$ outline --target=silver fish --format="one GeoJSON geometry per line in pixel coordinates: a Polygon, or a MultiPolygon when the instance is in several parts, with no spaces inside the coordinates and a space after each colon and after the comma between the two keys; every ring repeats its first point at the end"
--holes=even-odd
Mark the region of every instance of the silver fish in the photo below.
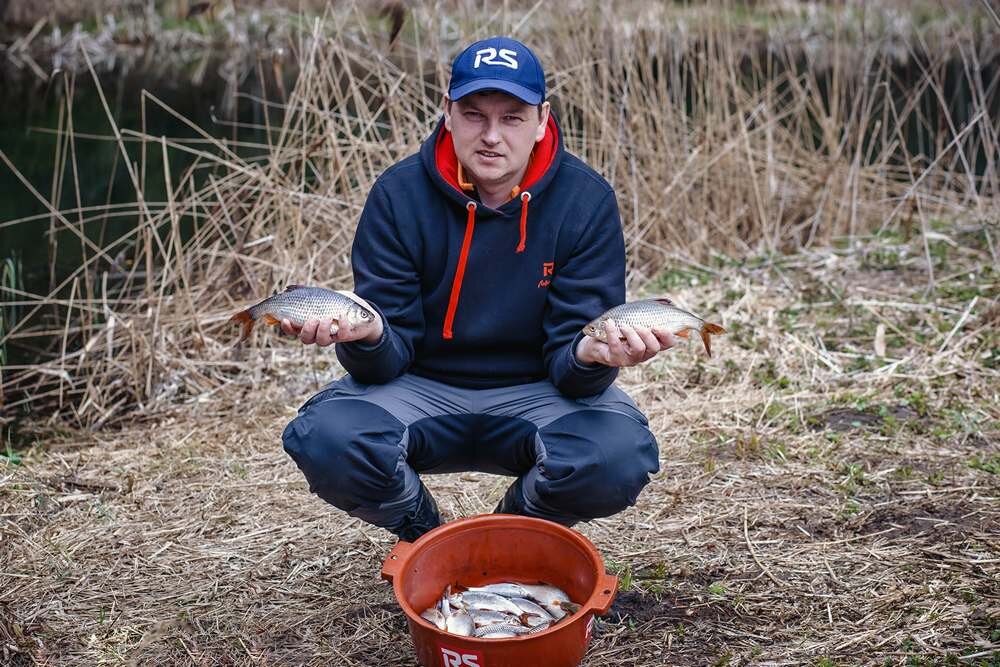
{"type": "Polygon", "coordinates": [[[449,615],[446,619],[446,630],[451,633],[466,636],[471,636],[475,630],[475,625],[472,618],[469,613],[463,610],[460,610],[449,615]]]}
{"type": "Polygon", "coordinates": [[[293,324],[301,326],[307,321],[328,319],[335,320],[340,327],[347,323],[354,325],[374,322],[375,313],[359,301],[345,293],[320,287],[289,285],[286,290],[233,315],[230,321],[240,323],[242,327],[241,341],[249,337],[257,321],[261,320],[270,325],[280,324],[281,320],[287,319],[293,324]]]}
{"type": "Polygon", "coordinates": [[[473,619],[474,623],[478,626],[483,626],[501,623],[519,623],[520,619],[508,613],[489,610],[484,610],[470,609],[469,612],[473,619]]]}
{"type": "Polygon", "coordinates": [[[567,612],[560,604],[564,602],[571,602],[569,596],[563,591],[554,586],[544,584],[542,585],[534,585],[522,584],[522,587],[528,592],[531,599],[538,602],[554,619],[558,620],[566,616],[567,612]]]}
{"type": "Polygon", "coordinates": [[[459,605],[468,609],[499,611],[510,613],[518,616],[521,612],[519,608],[508,599],[498,595],[491,593],[472,591],[465,591],[465,592],[453,595],[449,599],[450,603],[457,606],[459,605]]]}
{"type": "Polygon", "coordinates": [[[518,606],[523,613],[522,617],[527,625],[534,627],[540,623],[554,620],[553,616],[543,608],[534,602],[525,598],[511,598],[511,602],[518,606]]]}
{"type": "Polygon", "coordinates": [[[528,634],[532,631],[529,629],[519,625],[509,624],[495,624],[482,627],[475,630],[474,636],[478,638],[491,638],[510,637],[528,634]]]}
{"type": "Polygon", "coordinates": [[[451,594],[451,586],[449,583],[446,587],[442,595],[439,605],[442,614],[447,618],[448,615],[450,615],[450,609],[449,598],[451,594]]]}
{"type": "Polygon", "coordinates": [[[555,621],[553,620],[551,621],[545,621],[531,627],[528,633],[529,635],[538,633],[547,629],[552,626],[555,621]]]}
{"type": "Polygon", "coordinates": [[[603,323],[610,318],[617,325],[625,324],[633,327],[654,328],[665,330],[679,337],[687,338],[692,330],[700,335],[708,356],[711,356],[711,348],[710,335],[726,333],[721,326],[707,322],[693,314],[679,308],[668,298],[640,300],[619,305],[612,308],[586,325],[583,330],[584,334],[605,342],[607,334],[603,323]]]}
{"type": "Polygon", "coordinates": [[[437,627],[442,630],[446,630],[446,621],[445,617],[437,607],[433,606],[421,613],[420,616],[437,627]]]}
{"type": "Polygon", "coordinates": [[[477,592],[486,592],[496,594],[504,597],[511,598],[518,597],[523,598],[527,596],[527,592],[520,584],[505,582],[503,583],[489,584],[485,586],[477,587],[469,587],[467,590],[477,592]]]}

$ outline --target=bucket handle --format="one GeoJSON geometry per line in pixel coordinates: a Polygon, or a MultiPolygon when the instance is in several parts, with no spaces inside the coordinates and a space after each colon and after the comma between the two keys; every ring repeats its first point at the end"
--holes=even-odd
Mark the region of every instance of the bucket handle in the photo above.
{"type": "Polygon", "coordinates": [[[618,586],[618,576],[607,574],[603,574],[599,579],[597,591],[593,597],[593,601],[588,606],[588,611],[592,611],[597,615],[603,615],[607,614],[615,597],[618,586]]]}
{"type": "Polygon", "coordinates": [[[381,579],[392,582],[396,576],[400,573],[403,563],[406,559],[412,550],[413,544],[410,542],[400,541],[393,547],[387,555],[381,571],[381,579]]]}

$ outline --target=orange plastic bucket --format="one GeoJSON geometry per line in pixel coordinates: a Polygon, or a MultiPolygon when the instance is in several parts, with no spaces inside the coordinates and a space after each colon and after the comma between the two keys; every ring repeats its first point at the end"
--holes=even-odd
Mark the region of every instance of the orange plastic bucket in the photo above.
{"type": "Polygon", "coordinates": [[[509,515],[491,514],[454,521],[434,529],[413,543],[400,542],[389,553],[383,565],[382,578],[392,582],[394,593],[406,617],[420,663],[426,667],[575,667],[583,658],[592,633],[594,616],[607,613],[617,590],[617,577],[605,573],[603,560],[592,543],[576,531],[545,520],[509,515]],[[530,583],[545,582],[559,587],[582,606],[581,610],[542,632],[506,639],[479,639],[446,633],[420,617],[420,612],[437,603],[446,586],[476,586],[499,581],[530,583]]]}

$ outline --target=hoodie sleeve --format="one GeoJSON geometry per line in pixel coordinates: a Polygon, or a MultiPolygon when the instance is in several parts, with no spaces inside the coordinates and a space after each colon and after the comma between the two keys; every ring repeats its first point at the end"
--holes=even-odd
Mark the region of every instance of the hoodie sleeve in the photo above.
{"type": "Polygon", "coordinates": [[[381,181],[377,181],[369,194],[356,231],[351,254],[356,293],[374,306],[382,319],[384,330],[380,340],[373,344],[357,342],[336,344],[336,353],[339,360],[352,377],[365,384],[380,384],[387,383],[405,372],[413,360],[415,341],[423,335],[424,326],[419,277],[395,222],[394,213],[381,181]]]}
{"type": "Polygon", "coordinates": [[[613,191],[608,191],[596,207],[596,213],[582,231],[568,260],[562,267],[557,266],[548,294],[548,305],[544,324],[546,337],[544,356],[550,380],[562,393],[570,397],[586,396],[600,393],[614,382],[618,369],[600,364],[583,364],[575,357],[575,350],[586,324],[610,308],[625,302],[625,247],[617,203],[613,191]]]}

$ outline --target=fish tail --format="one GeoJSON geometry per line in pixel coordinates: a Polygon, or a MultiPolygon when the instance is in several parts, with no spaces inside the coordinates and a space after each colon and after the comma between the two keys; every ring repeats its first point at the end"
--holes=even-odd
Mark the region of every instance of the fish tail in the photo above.
{"type": "Polygon", "coordinates": [[[705,322],[700,331],[701,338],[707,354],[711,358],[711,348],[710,335],[715,335],[725,333],[725,329],[719,325],[705,322]]]}
{"type": "Polygon", "coordinates": [[[237,313],[230,318],[230,322],[236,322],[241,324],[242,328],[240,342],[246,340],[250,335],[254,327],[255,322],[248,309],[237,313]]]}

